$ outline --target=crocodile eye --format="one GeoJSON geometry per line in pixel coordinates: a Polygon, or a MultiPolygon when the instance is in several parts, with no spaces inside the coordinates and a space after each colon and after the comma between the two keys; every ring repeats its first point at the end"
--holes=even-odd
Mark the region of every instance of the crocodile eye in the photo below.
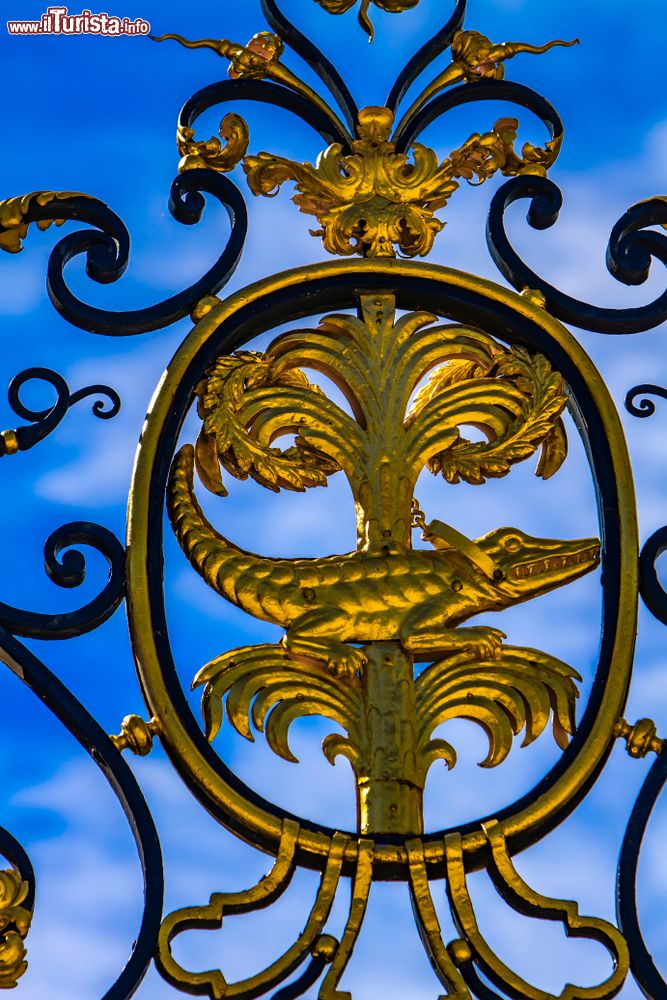
{"type": "Polygon", "coordinates": [[[506,551],[511,552],[516,552],[520,549],[521,545],[521,541],[518,535],[508,535],[504,540],[503,544],[506,551]]]}

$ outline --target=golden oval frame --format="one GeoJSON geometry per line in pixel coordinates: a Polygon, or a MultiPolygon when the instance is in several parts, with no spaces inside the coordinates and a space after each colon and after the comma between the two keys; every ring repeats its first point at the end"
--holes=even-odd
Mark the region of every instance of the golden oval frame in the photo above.
{"type": "MultiPolygon", "coordinates": [[[[127,607],[135,659],[143,694],[166,752],[185,782],[205,805],[245,839],[273,854],[278,852],[284,821],[227,784],[193,743],[167,689],[153,631],[148,579],[149,494],[165,421],[173,411],[175,394],[197,354],[223,323],[249,307],[260,314],[262,303],[270,296],[303,294],[310,315],[318,309],[318,302],[308,302],[309,286],[325,281],[329,285],[371,274],[385,292],[398,279],[439,284],[444,291],[477,295],[507,315],[508,311],[543,330],[563,351],[584,379],[602,423],[611,454],[612,475],[617,489],[620,544],[617,618],[608,675],[591,731],[571,763],[544,792],[539,789],[501,821],[502,832],[515,853],[546,834],[584,794],[601,769],[614,742],[616,725],[623,712],[632,669],[638,600],[638,543],[633,481],[629,459],[619,416],[607,389],[591,360],[569,331],[534,302],[492,282],[436,264],[373,259],[333,261],[287,271],[247,287],[211,309],[185,339],[166,370],[150,404],[136,458],[128,511],[127,560],[127,607]]],[[[407,868],[407,850],[401,838],[388,838],[375,844],[374,877],[399,878],[407,868]]],[[[298,836],[298,863],[321,871],[332,848],[329,832],[301,827],[298,836]]],[[[472,867],[481,859],[487,843],[482,827],[463,833],[462,848],[472,867]]],[[[425,860],[430,874],[442,875],[445,859],[445,840],[425,837],[425,860]]],[[[346,847],[345,868],[350,870],[357,860],[358,842],[353,838],[346,847]]]]}

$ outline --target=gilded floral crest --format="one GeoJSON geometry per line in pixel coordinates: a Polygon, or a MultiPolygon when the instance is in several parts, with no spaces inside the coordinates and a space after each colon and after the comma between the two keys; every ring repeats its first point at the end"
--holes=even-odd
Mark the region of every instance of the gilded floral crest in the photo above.
{"type": "MultiPolygon", "coordinates": [[[[383,10],[392,13],[400,13],[417,6],[421,0],[361,0],[358,17],[361,25],[368,32],[371,41],[374,35],[374,29],[369,16],[369,10],[371,3],[383,10]]],[[[316,0],[317,3],[330,13],[335,14],[342,14],[354,7],[360,0],[316,0]]]]}
{"type": "Polygon", "coordinates": [[[412,145],[412,156],[398,152],[390,136],[395,116],[388,108],[368,107],[359,112],[357,138],[351,145],[351,154],[345,154],[340,144],[333,144],[320,156],[316,164],[301,164],[267,153],[245,157],[244,168],[253,194],[271,196],[286,181],[295,180],[297,192],[293,199],[303,213],[315,216],[321,227],[310,232],[321,237],[329,253],[343,256],[392,257],[399,253],[407,257],[426,256],[445,224],[434,213],[445,206],[463,179],[480,183],[499,172],[508,177],[524,173],[545,174],[558,152],[558,144],[540,150],[526,144],[520,157],[514,150],[519,122],[512,118],[499,119],[490,132],[473,134],[462,146],[441,162],[434,151],[419,143],[412,145]]]}

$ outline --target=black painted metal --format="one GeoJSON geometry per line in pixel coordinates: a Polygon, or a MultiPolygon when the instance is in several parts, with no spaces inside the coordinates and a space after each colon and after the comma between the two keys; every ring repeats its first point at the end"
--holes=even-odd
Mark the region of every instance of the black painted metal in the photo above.
{"type": "Polygon", "coordinates": [[[667,752],[663,751],[652,766],[637,799],[627,828],[620,855],[617,880],[617,916],[620,928],[629,945],[632,972],[645,997],[651,1000],[665,1000],[667,996],[667,982],[658,969],[646,944],[640,928],[637,905],[637,880],[639,856],[643,840],[653,809],[667,781],[667,752]]]}
{"type": "MultiPolygon", "coordinates": [[[[101,419],[111,419],[120,412],[121,402],[119,395],[114,389],[104,385],[93,385],[71,393],[64,378],[52,370],[40,367],[33,367],[23,371],[11,381],[8,391],[8,400],[12,409],[20,419],[31,421],[29,425],[17,428],[15,432],[20,451],[28,450],[41,441],[55,429],[62,420],[70,408],[80,401],[91,396],[106,397],[96,399],[92,407],[93,414],[101,419]],[[27,383],[33,381],[47,383],[55,389],[57,396],[55,403],[50,407],[40,410],[31,409],[21,400],[21,391],[27,383]]],[[[0,437],[0,454],[7,454],[7,445],[5,440],[0,437]]]]}
{"type": "Polygon", "coordinates": [[[211,194],[219,200],[229,216],[232,226],[231,234],[219,259],[207,273],[190,287],[154,306],[123,312],[110,311],[94,307],[82,302],[69,290],[64,277],[64,266],[73,258],[83,253],[87,254],[86,271],[96,281],[108,282],[117,280],[126,270],[129,257],[129,235],[114,213],[100,203],[95,202],[95,213],[86,214],[84,199],[72,199],[84,205],[75,205],[77,216],[68,214],[69,201],[58,201],[42,208],[48,218],[83,218],[99,228],[69,234],[56,245],[49,260],[47,285],[50,298],[58,312],[73,325],[96,333],[113,336],[129,336],[163,328],[188,315],[203,296],[217,293],[228,281],[239,263],[247,231],[247,213],[244,199],[237,187],[227,178],[211,170],[197,169],[178,175],[172,185],[169,203],[170,211],[179,222],[189,225],[199,222],[205,205],[204,192],[211,194]]]}
{"type": "Polygon", "coordinates": [[[265,80],[243,79],[220,81],[207,86],[193,95],[182,108],[179,117],[179,127],[192,127],[197,119],[207,110],[215,106],[232,102],[247,101],[270,104],[291,112],[309,125],[328,143],[338,142],[345,148],[349,148],[351,136],[333,112],[326,114],[302,96],[277,83],[265,80]]]}
{"type": "Polygon", "coordinates": [[[142,980],[154,955],[161,918],[163,895],[163,881],[161,853],[155,824],[132,771],[104,731],[60,680],[32,653],[0,626],[0,658],[64,725],[91,757],[103,773],[123,808],[134,837],[143,872],[145,905],[138,934],[126,966],[112,986],[106,991],[102,1000],[126,1000],[134,995],[142,980]]]}
{"type": "Polygon", "coordinates": [[[49,640],[66,640],[95,630],[115,612],[123,599],[125,590],[125,550],[113,533],[101,526],[88,522],[72,522],[61,527],[51,534],[45,544],[44,555],[46,571],[52,581],[60,587],[73,588],[83,583],[86,572],[85,558],[81,552],[70,547],[76,545],[87,545],[103,555],[109,566],[108,581],[100,593],[83,607],[75,611],[56,614],[38,613],[19,609],[0,602],[0,625],[25,638],[49,640]]]}
{"type": "Polygon", "coordinates": [[[268,23],[292,50],[304,59],[325,84],[341,109],[352,134],[355,130],[358,112],[358,108],[344,80],[336,68],[324,55],[318,47],[289,21],[274,0],[261,0],[262,10],[268,23]]]}
{"type": "Polygon", "coordinates": [[[625,406],[629,413],[640,418],[644,418],[654,415],[656,408],[654,402],[646,398],[641,399],[638,406],[635,401],[640,396],[655,395],[667,400],[667,390],[663,387],[647,383],[639,385],[628,391],[625,398],[625,406]]]}
{"type": "Polygon", "coordinates": [[[667,527],[661,527],[645,542],[640,555],[640,591],[643,601],[651,612],[658,620],[667,626],[667,594],[661,584],[658,575],[656,565],[657,560],[667,549],[667,527]]]}
{"type": "Polygon", "coordinates": [[[428,67],[432,62],[450,46],[455,34],[462,26],[466,12],[467,0],[456,0],[455,9],[443,28],[424,45],[408,62],[397,78],[387,99],[386,106],[395,112],[404,96],[415,81],[428,67]]]}
{"type": "Polygon", "coordinates": [[[0,827],[0,855],[7,859],[14,868],[20,873],[22,880],[28,884],[28,892],[22,906],[32,913],[34,909],[35,899],[35,875],[32,863],[24,848],[8,830],[0,827]]]}
{"type": "Polygon", "coordinates": [[[312,958],[303,974],[296,980],[292,983],[282,988],[274,994],[271,1000],[296,1000],[300,997],[313,985],[317,982],[326,967],[327,961],[322,956],[317,956],[312,958]]]}
{"type": "Polygon", "coordinates": [[[504,996],[496,992],[483,981],[480,976],[472,961],[462,965],[460,969],[462,975],[469,989],[477,1000],[506,1000],[506,995],[504,996]]]}
{"type": "MultiPolygon", "coordinates": [[[[535,289],[544,295],[547,310],[555,317],[576,327],[606,334],[626,334],[642,332],[658,326],[667,319],[667,290],[650,304],[641,307],[622,309],[605,309],[576,299],[560,291],[536,274],[518,255],[508,239],[504,223],[505,210],[515,201],[530,199],[527,221],[534,229],[547,229],[557,221],[562,205],[562,194],[556,185],[545,177],[521,176],[508,181],[498,190],[491,203],[487,227],[487,242],[494,261],[506,279],[518,290],[535,289]]],[[[667,237],[645,228],[667,222],[667,202],[655,198],[632,207],[614,226],[607,249],[607,267],[616,279],[628,285],[640,284],[647,280],[653,257],[667,264],[667,237]]]]}
{"type": "Polygon", "coordinates": [[[484,80],[457,86],[440,93],[427,104],[406,120],[394,137],[397,151],[404,152],[409,149],[426,127],[452,109],[471,103],[481,101],[499,101],[511,103],[528,110],[541,120],[548,130],[550,139],[559,138],[563,133],[563,123],[555,109],[548,101],[526,86],[506,80],[484,80]]]}

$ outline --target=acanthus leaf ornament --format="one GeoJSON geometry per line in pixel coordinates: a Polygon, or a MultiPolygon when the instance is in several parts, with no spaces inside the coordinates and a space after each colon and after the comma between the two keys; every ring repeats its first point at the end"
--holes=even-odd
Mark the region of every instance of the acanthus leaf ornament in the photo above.
{"type": "Polygon", "coordinates": [[[489,133],[474,135],[440,163],[434,151],[418,143],[413,146],[412,158],[398,152],[390,138],[394,117],[387,108],[371,107],[360,110],[357,130],[358,138],[352,142],[352,154],[345,154],[340,145],[331,145],[320,157],[316,165],[298,163],[267,153],[246,157],[243,164],[251,190],[256,195],[272,195],[288,180],[296,181],[297,193],[292,199],[304,214],[315,215],[322,228],[311,233],[322,238],[326,250],[335,255],[396,256],[397,249],[405,257],[427,256],[444,224],[434,213],[445,206],[458,187],[460,179],[484,181],[499,171],[507,177],[528,173],[544,174],[557,156],[558,146],[538,151],[533,147],[525,146],[522,158],[514,150],[519,121],[511,118],[499,119],[489,133]]]}
{"type": "MultiPolygon", "coordinates": [[[[522,52],[543,53],[557,45],[571,45],[575,42],[552,41],[540,47],[517,42],[496,45],[477,31],[456,32],[451,46],[455,62],[428,87],[393,131],[395,113],[387,107],[369,106],[358,112],[355,137],[349,135],[341,120],[317,94],[281,62],[284,46],[278,35],[260,32],[245,47],[224,39],[189,41],[176,34],[161,35],[153,40],[172,39],[189,48],[207,48],[230,60],[229,76],[234,80],[273,80],[311,102],[318,112],[330,120],[346,142],[335,142],[322,152],[315,165],[297,162],[266,152],[245,156],[250,134],[243,118],[228,115],[221,124],[221,136],[228,140],[224,149],[217,138],[196,142],[191,124],[180,121],[177,140],[181,156],[180,171],[202,166],[227,173],[241,161],[253,194],[271,196],[288,180],[296,183],[295,203],[304,214],[316,216],[321,228],[310,232],[322,238],[326,250],[334,255],[393,256],[427,256],[445,223],[434,214],[445,206],[463,179],[481,183],[499,172],[508,177],[528,175],[545,176],[561,151],[562,132],[554,132],[543,148],[525,142],[520,155],[515,149],[519,122],[513,118],[500,118],[489,132],[473,134],[441,163],[434,151],[418,142],[411,145],[412,158],[396,145],[413,116],[439,92],[457,82],[487,79],[503,80],[504,61],[522,52]]],[[[334,14],[352,7],[353,0],[322,0],[334,14]]],[[[408,9],[404,0],[380,2],[383,9],[408,9]]],[[[367,0],[361,12],[366,17],[367,0]]]]}
{"type": "MultiPolygon", "coordinates": [[[[0,202],[0,249],[10,253],[19,253],[23,248],[22,240],[26,237],[31,221],[29,217],[32,208],[37,207],[41,208],[66,199],[88,197],[80,192],[67,192],[38,191],[27,194],[5,199],[0,202]]],[[[43,231],[47,229],[53,224],[57,226],[63,225],[65,218],[52,217],[35,220],[37,227],[43,231]]]]}

